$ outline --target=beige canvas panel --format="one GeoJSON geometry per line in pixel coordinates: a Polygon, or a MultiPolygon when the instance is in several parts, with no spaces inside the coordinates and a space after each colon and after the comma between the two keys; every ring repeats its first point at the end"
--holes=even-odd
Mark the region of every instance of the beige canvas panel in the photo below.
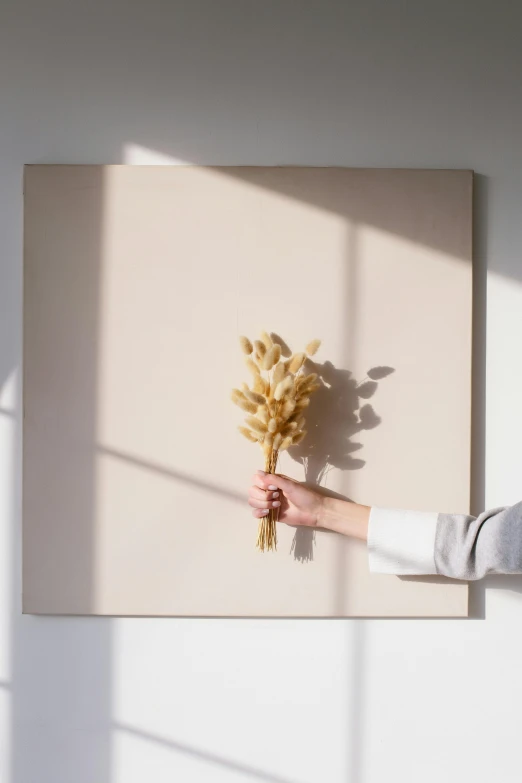
{"type": "Polygon", "coordinates": [[[436,511],[468,511],[470,490],[472,173],[464,171],[268,167],[50,166],[25,167],[23,582],[24,612],[53,614],[317,617],[394,616],[466,616],[467,585],[440,579],[410,579],[368,574],[366,546],[320,530],[315,536],[280,525],[278,553],[264,555],[255,550],[256,526],[245,500],[252,473],[263,465],[260,450],[237,433],[243,414],[229,401],[229,389],[248,379],[237,339],[241,333],[254,339],[262,328],[280,334],[295,351],[317,336],[324,342],[315,359],[326,384],[310,411],[309,435],[300,451],[282,458],[280,471],[299,479],[323,480],[329,490],[366,504],[436,511]]]}

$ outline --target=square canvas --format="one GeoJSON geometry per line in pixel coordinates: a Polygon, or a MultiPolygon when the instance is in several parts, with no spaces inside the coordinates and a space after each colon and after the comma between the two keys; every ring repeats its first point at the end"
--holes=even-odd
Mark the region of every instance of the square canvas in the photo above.
{"type": "Polygon", "coordinates": [[[295,351],[317,336],[323,344],[315,359],[325,384],[309,411],[309,433],[301,448],[282,457],[279,471],[365,504],[433,511],[468,512],[470,489],[472,237],[472,172],[296,167],[102,166],[37,165],[25,170],[23,545],[23,606],[26,613],[161,616],[296,617],[466,616],[468,585],[439,578],[406,578],[368,573],[366,545],[327,532],[296,530],[279,524],[277,553],[261,553],[255,549],[257,525],[245,500],[253,472],[264,465],[260,449],[236,432],[243,413],[230,402],[230,389],[248,378],[237,337],[257,338],[262,328],[280,335],[295,351]]]}

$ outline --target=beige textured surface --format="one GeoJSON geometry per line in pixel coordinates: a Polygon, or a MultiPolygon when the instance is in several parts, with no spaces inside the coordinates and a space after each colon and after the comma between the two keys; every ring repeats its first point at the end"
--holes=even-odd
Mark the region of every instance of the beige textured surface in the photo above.
{"type": "MultiPolygon", "coordinates": [[[[294,530],[280,526],[278,554],[260,554],[255,550],[256,526],[243,499],[253,471],[261,465],[260,452],[235,431],[242,415],[229,401],[229,388],[246,378],[236,336],[266,328],[282,334],[295,350],[316,335],[324,340],[316,361],[334,364],[323,369],[330,388],[321,393],[312,416],[322,426],[309,437],[308,479],[313,480],[326,462],[334,466],[326,478],[329,489],[368,504],[446,511],[467,511],[469,494],[471,359],[471,172],[301,168],[237,168],[91,166],[29,166],[25,176],[23,581],[25,612],[130,615],[275,616],[458,616],[467,614],[467,586],[442,580],[369,575],[365,546],[322,532],[314,542],[301,533],[293,549],[294,530]],[[394,369],[373,385],[366,383],[369,369],[384,366],[394,369]]],[[[286,454],[280,469],[300,479],[303,465],[286,454]]]]}

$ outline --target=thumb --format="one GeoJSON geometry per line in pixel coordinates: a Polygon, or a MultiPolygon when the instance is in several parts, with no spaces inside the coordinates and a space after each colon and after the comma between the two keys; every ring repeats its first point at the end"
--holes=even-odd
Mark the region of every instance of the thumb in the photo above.
{"type": "Polygon", "coordinates": [[[258,471],[258,475],[264,489],[281,489],[286,495],[291,494],[298,482],[296,482],[288,477],[276,474],[270,474],[262,471],[258,471]]]}

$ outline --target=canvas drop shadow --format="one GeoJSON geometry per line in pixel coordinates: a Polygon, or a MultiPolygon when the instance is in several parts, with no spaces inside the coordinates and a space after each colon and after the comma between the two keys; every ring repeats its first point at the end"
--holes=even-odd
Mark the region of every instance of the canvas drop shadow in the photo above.
{"type": "MultiPolygon", "coordinates": [[[[311,397],[306,413],[307,436],[302,443],[288,450],[291,458],[303,465],[306,484],[312,487],[320,487],[324,493],[323,483],[332,468],[344,471],[361,470],[366,461],[358,455],[364,445],[358,438],[364,431],[374,429],[381,423],[381,419],[369,401],[378,389],[379,382],[394,372],[394,368],[385,366],[371,368],[362,380],[358,381],[350,370],[336,368],[331,362],[318,363],[307,359],[306,370],[317,374],[320,387],[311,397]]],[[[296,528],[291,548],[294,559],[302,563],[313,561],[316,531],[306,528],[296,528]]]]}

